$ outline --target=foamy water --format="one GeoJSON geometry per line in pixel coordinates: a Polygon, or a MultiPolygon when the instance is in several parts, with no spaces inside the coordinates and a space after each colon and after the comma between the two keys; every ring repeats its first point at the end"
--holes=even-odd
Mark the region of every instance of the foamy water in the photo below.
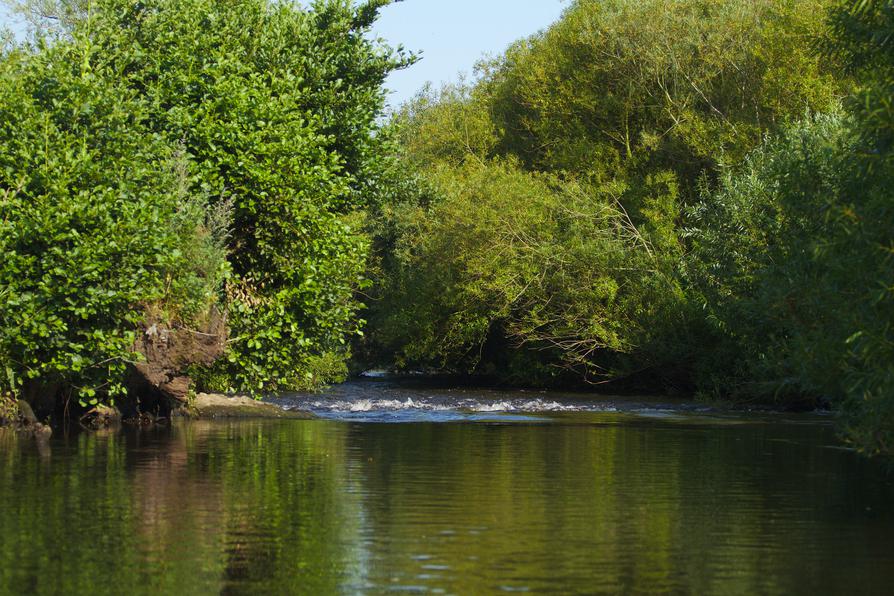
{"type": "Polygon", "coordinates": [[[403,410],[472,412],[479,413],[502,413],[578,412],[589,411],[595,412],[618,411],[614,405],[606,404],[587,404],[560,403],[554,400],[532,399],[525,399],[486,401],[475,399],[461,399],[447,400],[441,396],[399,399],[374,399],[362,398],[358,399],[292,398],[286,409],[301,409],[313,411],[346,412],[399,411],[403,410]]]}
{"type": "Polygon", "coordinates": [[[601,413],[624,412],[658,415],[671,414],[685,410],[690,412],[705,409],[696,407],[692,404],[669,404],[667,400],[550,392],[451,388],[436,388],[385,380],[364,380],[335,386],[321,393],[313,394],[292,393],[277,399],[277,403],[288,409],[309,411],[323,418],[340,419],[355,421],[388,422],[514,421],[537,421],[550,419],[550,415],[569,413],[601,413]]]}

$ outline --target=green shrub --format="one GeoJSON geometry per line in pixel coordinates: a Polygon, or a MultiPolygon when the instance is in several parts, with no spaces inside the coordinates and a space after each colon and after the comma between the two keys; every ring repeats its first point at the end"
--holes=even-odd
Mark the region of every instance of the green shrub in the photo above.
{"type": "MultiPolygon", "coordinates": [[[[426,180],[438,198],[429,208],[408,204],[389,213],[398,234],[391,257],[386,264],[385,300],[373,309],[374,339],[398,352],[401,365],[423,364],[489,372],[493,347],[528,352],[525,362],[546,364],[553,374],[538,374],[543,381],[569,370],[588,378],[608,372],[600,369],[600,354],[627,353],[639,348],[648,334],[648,323],[676,296],[668,260],[656,251],[656,233],[647,224],[637,228],[617,201],[618,188],[594,189],[549,175],[524,173],[513,162],[469,163],[459,167],[445,166],[431,172],[426,180]]],[[[648,221],[660,221],[667,215],[660,212],[675,191],[671,177],[652,180],[640,192],[643,203],[652,206],[648,221]]],[[[515,377],[511,372],[495,370],[499,377],[515,377]]],[[[538,369],[516,365],[519,371],[538,369]]]]}
{"type": "Polygon", "coordinates": [[[724,360],[716,352],[703,368],[711,374],[720,390],[744,398],[775,398],[785,402],[823,398],[843,412],[848,437],[867,452],[890,451],[894,422],[894,398],[891,382],[894,377],[894,335],[889,324],[894,318],[894,277],[892,199],[890,182],[894,177],[894,167],[879,164],[869,172],[861,161],[859,123],[835,117],[820,117],[797,126],[753,155],[741,172],[726,176],[721,189],[694,209],[695,277],[704,289],[710,318],[722,340],[724,360]]]}
{"type": "Polygon", "coordinates": [[[828,35],[820,45],[826,55],[840,61],[859,84],[854,95],[845,102],[849,117],[820,117],[801,123],[751,156],[743,169],[725,176],[720,188],[693,209],[694,284],[704,290],[710,318],[720,339],[722,357],[703,365],[721,390],[760,397],[772,394],[787,401],[801,396],[825,398],[841,411],[848,438],[868,454],[894,450],[894,338],[894,217],[892,187],[894,176],[894,112],[891,101],[894,96],[894,8],[889,0],[842,2],[831,12],[828,35]]]}
{"type": "MultiPolygon", "coordinates": [[[[77,2],[46,3],[39,13],[50,11],[49,33],[18,49],[3,65],[12,74],[20,61],[37,72],[19,96],[34,96],[34,110],[8,96],[6,207],[12,212],[36,192],[31,186],[20,190],[21,179],[36,176],[35,165],[48,154],[49,169],[40,192],[58,206],[45,216],[59,219],[28,234],[69,226],[83,235],[71,218],[90,218],[91,200],[111,210],[116,196],[136,195],[113,213],[97,216],[83,231],[93,240],[85,258],[100,267],[102,282],[115,289],[99,323],[85,314],[85,334],[114,328],[116,335],[96,340],[115,346],[81,364],[59,364],[60,370],[102,362],[116,371],[95,371],[95,383],[117,377],[141,312],[160,308],[171,316],[192,319],[218,301],[228,312],[230,339],[227,358],[200,377],[226,379],[228,387],[258,392],[307,385],[308,379],[324,382],[328,370],[337,378],[338,366],[318,364],[347,354],[347,339],[359,330],[357,290],[364,286],[363,272],[368,243],[357,222],[359,209],[374,200],[386,136],[376,132],[384,98],[382,83],[388,72],[410,61],[367,35],[383,1],[319,0],[308,6],[259,0],[152,0],[135,4],[127,0],[98,0],[87,5],[77,2]],[[56,138],[44,138],[57,131],[42,126],[42,119],[69,118],[56,138]],[[68,178],[91,176],[76,194],[68,178]],[[149,245],[114,240],[128,235],[146,239],[149,245]],[[117,279],[130,270],[135,280],[117,279]],[[160,229],[161,241],[147,238],[160,229]]],[[[48,356],[42,351],[26,362],[11,353],[9,369],[41,378],[48,356]]],[[[23,316],[28,289],[11,285],[5,289],[14,299],[5,306],[10,320],[23,316]]],[[[35,284],[42,274],[12,260],[9,274],[35,284]]],[[[70,292],[87,283],[68,262],[54,268],[70,280],[70,292]]],[[[48,234],[44,247],[64,252],[65,238],[48,234]]],[[[11,236],[3,251],[19,252],[11,236]]]]}
{"type": "Polygon", "coordinates": [[[342,374],[334,359],[347,357],[347,340],[363,324],[356,316],[368,243],[360,228],[357,211],[372,200],[386,136],[377,133],[376,117],[382,109],[384,76],[409,60],[366,35],[383,2],[376,0],[355,6],[347,0],[320,0],[309,6],[260,0],[154,0],[138,3],[122,0],[98,0],[87,5],[77,2],[46,3],[49,12],[31,43],[5,48],[0,61],[0,248],[0,325],[1,389],[18,389],[25,381],[63,389],[88,403],[115,395],[132,352],[135,330],[148,316],[179,325],[195,325],[216,306],[227,311],[231,334],[227,359],[202,376],[241,390],[262,391],[319,383],[342,374]]]}
{"type": "Polygon", "coordinates": [[[712,352],[699,355],[703,377],[699,384],[739,398],[779,399],[782,403],[820,397],[830,398],[841,393],[841,359],[850,327],[843,315],[852,301],[859,300],[860,286],[833,288],[825,277],[829,272],[821,257],[833,249],[841,199],[844,195],[849,152],[853,150],[851,136],[840,116],[820,116],[803,121],[778,138],[770,139],[741,165],[724,173],[718,191],[705,190],[705,197],[688,212],[690,244],[689,279],[695,291],[700,291],[705,301],[707,319],[717,339],[712,352]]]}
{"type": "Polygon", "coordinates": [[[307,8],[293,2],[271,3],[267,0],[153,0],[136,4],[120,0],[102,0],[94,10],[89,36],[109,56],[123,83],[151,104],[150,125],[157,134],[182,143],[196,166],[190,189],[232,201],[233,224],[229,239],[230,259],[234,275],[227,294],[231,332],[228,357],[221,365],[229,374],[233,388],[257,391],[303,386],[308,376],[315,377],[310,363],[326,354],[346,354],[347,340],[359,330],[357,290],[362,288],[367,243],[352,214],[374,198],[386,138],[377,132],[376,120],[384,104],[383,78],[407,60],[366,35],[383,1],[366,2],[356,8],[347,0],[319,0],[307,8]]]}
{"type": "Polygon", "coordinates": [[[27,382],[63,386],[75,399],[89,403],[117,394],[127,362],[133,360],[134,331],[148,308],[163,314],[167,320],[188,323],[214,302],[226,270],[223,249],[205,225],[205,198],[190,193],[183,182],[192,167],[179,148],[153,133],[146,127],[149,108],[144,99],[109,76],[107,62],[94,46],[77,38],[37,47],[34,52],[14,51],[0,62],[0,211],[0,369],[0,390],[17,391],[27,382]]]}

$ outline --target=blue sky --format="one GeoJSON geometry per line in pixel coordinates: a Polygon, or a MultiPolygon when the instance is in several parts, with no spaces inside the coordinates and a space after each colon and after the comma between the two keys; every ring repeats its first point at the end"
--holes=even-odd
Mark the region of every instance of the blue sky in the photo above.
{"type": "MultiPolygon", "coordinates": [[[[437,86],[444,82],[455,80],[460,72],[471,73],[475,62],[485,55],[497,56],[514,40],[537,32],[557,20],[567,3],[562,0],[406,0],[384,7],[374,32],[392,45],[402,44],[409,50],[422,53],[422,59],[407,70],[396,72],[388,80],[387,87],[392,91],[388,101],[393,108],[413,96],[428,80],[437,86]]],[[[0,24],[9,24],[3,5],[0,3],[0,24]]]]}
{"type": "Polygon", "coordinates": [[[560,0],[406,0],[384,7],[374,31],[393,45],[402,44],[409,50],[422,52],[422,60],[407,70],[394,73],[390,78],[387,85],[393,92],[390,97],[391,106],[396,106],[410,98],[429,80],[437,86],[444,82],[455,80],[460,72],[471,73],[475,62],[485,55],[498,55],[514,40],[537,32],[557,20],[567,3],[560,0]]]}
{"type": "Polygon", "coordinates": [[[7,8],[4,4],[0,3],[0,27],[9,27],[13,25],[13,22],[9,15],[9,12],[7,8]]]}

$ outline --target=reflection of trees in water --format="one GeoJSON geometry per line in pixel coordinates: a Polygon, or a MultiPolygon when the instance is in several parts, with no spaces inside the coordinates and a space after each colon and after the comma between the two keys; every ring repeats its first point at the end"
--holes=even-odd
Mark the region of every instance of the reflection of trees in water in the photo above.
{"type": "Polygon", "coordinates": [[[0,557],[0,591],[90,592],[92,586],[107,585],[122,593],[170,592],[203,593],[245,588],[253,590],[334,592],[345,578],[358,517],[350,496],[342,494],[345,479],[343,438],[337,425],[292,423],[282,424],[258,422],[177,424],[175,428],[80,435],[67,442],[55,440],[52,460],[41,462],[31,448],[0,435],[0,557]]]}
{"type": "Polygon", "coordinates": [[[34,440],[18,438],[17,444],[4,453],[0,466],[0,591],[12,592],[89,593],[99,581],[115,582],[124,592],[137,586],[134,575],[121,577],[113,571],[116,563],[126,567],[131,565],[129,529],[125,522],[131,513],[125,475],[121,465],[119,439],[114,434],[81,435],[68,440],[55,436],[51,442],[52,457],[42,458],[34,440]]]}
{"type": "Polygon", "coordinates": [[[179,425],[176,429],[162,428],[147,430],[124,429],[123,435],[124,466],[129,475],[129,490],[133,507],[133,523],[137,536],[135,546],[144,565],[152,568],[161,567],[163,574],[172,580],[171,588],[205,591],[220,585],[225,563],[221,555],[226,540],[224,527],[225,511],[221,486],[202,477],[201,468],[192,460],[204,453],[206,432],[200,424],[179,425]]]}
{"type": "MultiPolygon", "coordinates": [[[[812,426],[761,425],[680,427],[672,423],[602,416],[603,425],[484,426],[480,425],[354,425],[349,438],[351,465],[364,473],[366,535],[376,536],[374,550],[384,572],[372,578],[375,583],[389,583],[396,574],[401,583],[411,583],[425,568],[410,555],[426,555],[429,566],[451,568],[438,585],[461,594],[494,590],[511,578],[532,589],[555,590],[560,577],[566,589],[618,591],[692,590],[698,592],[736,591],[749,592],[846,589],[857,568],[873,560],[871,537],[890,531],[891,523],[877,526],[860,519],[861,510],[848,503],[854,496],[843,479],[866,480],[867,486],[885,486],[864,477],[873,471],[853,454],[821,452],[823,441],[833,441],[831,432],[812,426]],[[836,518],[854,531],[842,537],[836,518]],[[841,566],[842,556],[852,564],[841,566]]],[[[894,491],[889,487],[870,499],[891,516],[894,491]]],[[[894,578],[868,567],[866,574],[877,587],[894,578]]],[[[890,544],[890,537],[876,541],[876,550],[890,544]]]]}
{"type": "Polygon", "coordinates": [[[121,593],[288,592],[356,592],[367,583],[415,585],[431,582],[456,593],[491,592],[501,585],[558,591],[686,591],[703,592],[844,591],[851,584],[868,593],[894,579],[889,553],[894,511],[894,490],[871,463],[844,452],[821,448],[832,434],[814,426],[774,425],[703,426],[602,416],[599,425],[349,424],[319,421],[180,423],[172,429],[87,434],[52,441],[52,458],[41,458],[35,446],[0,433],[0,592],[90,592],[95,585],[113,586],[121,593]]]}
{"type": "MultiPolygon", "coordinates": [[[[444,574],[440,585],[456,593],[477,593],[499,589],[498,577],[516,577],[529,588],[551,589],[548,580],[536,585],[537,578],[574,577],[583,573],[593,589],[588,564],[574,558],[578,555],[588,559],[600,553],[566,548],[570,545],[598,546],[593,534],[606,531],[594,506],[611,505],[616,429],[576,434],[558,426],[429,425],[354,426],[350,437],[352,466],[364,471],[366,534],[376,537],[376,557],[389,562],[378,567],[389,571],[371,579],[378,584],[389,584],[395,576],[403,584],[418,583],[418,575],[444,574]]],[[[614,557],[614,550],[605,548],[602,557],[614,557]]]]}
{"type": "Polygon", "coordinates": [[[355,515],[345,506],[348,502],[340,492],[344,482],[343,445],[336,426],[319,424],[242,422],[232,424],[199,422],[181,426],[158,444],[155,436],[138,435],[138,439],[149,444],[136,446],[128,452],[139,454],[129,467],[134,470],[134,497],[138,500],[147,542],[168,547],[173,555],[187,545],[190,556],[185,557],[192,565],[218,561],[212,569],[224,591],[240,588],[280,591],[313,588],[322,592],[336,591],[347,559],[342,549],[352,541],[343,535],[355,515]]]}

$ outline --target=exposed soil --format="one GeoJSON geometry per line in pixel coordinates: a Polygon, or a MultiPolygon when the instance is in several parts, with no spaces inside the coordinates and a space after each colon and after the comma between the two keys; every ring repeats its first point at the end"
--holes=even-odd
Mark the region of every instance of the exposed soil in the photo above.
{"type": "Polygon", "coordinates": [[[138,418],[141,414],[150,413],[157,417],[168,417],[172,411],[186,405],[192,382],[185,372],[190,365],[210,365],[224,354],[226,339],[226,325],[223,317],[214,312],[202,329],[170,328],[159,322],[146,322],[134,345],[134,350],[144,356],[144,361],[133,365],[127,383],[129,398],[117,404],[124,418],[138,418]]]}

